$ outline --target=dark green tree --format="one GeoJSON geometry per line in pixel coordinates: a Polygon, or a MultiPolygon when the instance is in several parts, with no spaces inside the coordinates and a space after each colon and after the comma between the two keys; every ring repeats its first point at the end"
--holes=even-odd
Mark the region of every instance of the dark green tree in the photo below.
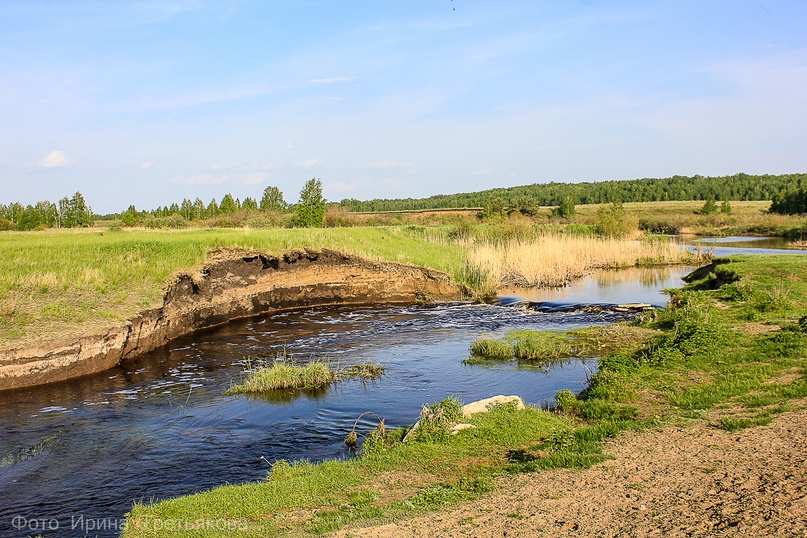
{"type": "Polygon", "coordinates": [[[724,199],[721,204],[720,208],[720,212],[724,214],[729,214],[732,212],[732,208],[728,200],[729,199],[724,199]]]}
{"type": "Polygon", "coordinates": [[[700,212],[704,215],[713,214],[717,212],[718,208],[714,196],[709,196],[706,201],[702,207],[700,212]]]}
{"type": "Polygon", "coordinates": [[[221,203],[219,207],[219,211],[223,214],[227,215],[236,212],[238,208],[236,203],[231,194],[227,193],[223,198],[221,203]]]}
{"type": "Polygon", "coordinates": [[[574,200],[571,196],[565,196],[557,207],[553,208],[552,213],[554,217],[561,218],[569,218],[576,214],[576,208],[574,200]]]}
{"type": "Polygon", "coordinates": [[[323,196],[322,191],[322,184],[319,179],[313,178],[306,183],[301,192],[299,201],[296,206],[296,225],[302,227],[324,227],[326,208],[326,201],[323,196]]]}
{"type": "Polygon", "coordinates": [[[288,209],[288,205],[285,201],[282,193],[277,187],[271,186],[267,186],[263,193],[263,196],[260,202],[260,209],[263,211],[269,211],[284,212],[288,209]]]}

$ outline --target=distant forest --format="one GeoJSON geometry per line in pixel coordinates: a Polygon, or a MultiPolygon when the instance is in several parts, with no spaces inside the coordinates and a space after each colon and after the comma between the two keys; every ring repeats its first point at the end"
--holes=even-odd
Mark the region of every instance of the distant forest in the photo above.
{"type": "Polygon", "coordinates": [[[510,207],[539,206],[558,206],[569,197],[574,204],[597,204],[615,202],[689,201],[694,200],[771,200],[782,190],[807,187],[807,174],[763,175],[750,175],[741,173],[732,176],[708,177],[696,175],[692,177],[680,176],[659,179],[653,178],[576,183],[551,183],[492,189],[477,192],[434,196],[418,199],[376,199],[368,201],[345,199],[340,202],[340,206],[354,212],[393,211],[475,207],[483,208],[492,205],[501,205],[510,207]]]}
{"type": "MultiPolygon", "coordinates": [[[[483,214],[494,214],[506,209],[528,215],[535,214],[539,206],[564,206],[573,208],[576,204],[597,204],[601,203],[708,200],[728,201],[773,200],[772,212],[807,212],[807,174],[751,175],[741,173],[732,176],[708,177],[696,175],[692,177],[680,176],[658,179],[651,178],[577,183],[551,183],[492,189],[477,192],[434,196],[418,199],[377,199],[366,201],[347,199],[326,205],[353,212],[401,211],[458,208],[484,208],[483,214]]],[[[212,219],[211,225],[234,226],[233,215],[248,216],[255,227],[299,225],[290,215],[305,204],[306,191],[301,192],[301,200],[296,204],[288,204],[277,187],[267,186],[261,199],[246,197],[243,202],[228,193],[218,202],[214,199],[206,204],[198,198],[148,210],[138,210],[132,205],[122,213],[99,216],[94,214],[80,193],[55,203],[44,201],[26,207],[17,202],[0,205],[0,230],[25,230],[55,227],[74,227],[91,226],[94,219],[119,220],[126,226],[182,227],[193,221],[212,219]]],[[[315,197],[318,204],[326,204],[320,193],[315,197]]]]}

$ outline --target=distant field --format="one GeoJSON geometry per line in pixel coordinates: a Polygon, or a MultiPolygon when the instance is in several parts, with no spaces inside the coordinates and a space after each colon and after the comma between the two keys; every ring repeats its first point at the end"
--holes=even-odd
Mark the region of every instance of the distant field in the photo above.
{"type": "Polygon", "coordinates": [[[209,249],[220,247],[243,247],[279,254],[297,248],[332,248],[371,259],[417,264],[456,274],[463,263],[463,249],[457,246],[425,240],[429,230],[396,228],[336,228],[332,229],[230,229],[166,231],[82,229],[0,233],[0,346],[12,342],[16,345],[79,334],[94,334],[137,314],[140,310],[161,305],[162,289],[173,273],[201,266],[209,249]]]}

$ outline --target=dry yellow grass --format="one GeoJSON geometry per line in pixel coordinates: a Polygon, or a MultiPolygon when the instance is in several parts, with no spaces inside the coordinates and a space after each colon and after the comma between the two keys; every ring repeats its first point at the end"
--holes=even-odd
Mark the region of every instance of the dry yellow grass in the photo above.
{"type": "Polygon", "coordinates": [[[598,268],[615,268],[642,265],[661,265],[694,262],[694,255],[667,241],[651,240],[610,239],[559,235],[548,235],[531,240],[514,241],[504,244],[477,244],[468,255],[471,266],[486,276],[490,284],[495,288],[507,286],[536,287],[546,287],[561,286],[598,268]]]}

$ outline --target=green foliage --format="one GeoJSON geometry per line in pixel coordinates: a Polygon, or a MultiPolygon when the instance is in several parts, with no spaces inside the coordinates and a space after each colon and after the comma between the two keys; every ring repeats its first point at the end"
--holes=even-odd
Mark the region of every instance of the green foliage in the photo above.
{"type": "Polygon", "coordinates": [[[578,400],[575,394],[571,391],[567,389],[564,389],[557,392],[555,397],[558,409],[565,412],[571,413],[577,410],[579,406],[578,400]]]}
{"type": "Polygon", "coordinates": [[[470,347],[471,354],[489,359],[506,360],[513,358],[514,354],[514,350],[508,342],[485,338],[473,341],[470,347]]]}
{"type": "Polygon", "coordinates": [[[715,199],[715,198],[711,196],[707,198],[707,199],[700,211],[702,215],[708,215],[716,213],[718,210],[715,199]]]}
{"type": "Polygon", "coordinates": [[[732,208],[730,203],[729,200],[725,199],[721,202],[720,211],[723,214],[731,214],[732,212],[732,208]]]}
{"type": "Polygon", "coordinates": [[[774,196],[769,211],[773,213],[789,215],[796,214],[803,214],[807,213],[807,190],[802,187],[797,188],[783,189],[774,196]]]}
{"type": "Polygon", "coordinates": [[[314,389],[324,387],[335,381],[337,377],[335,372],[325,363],[321,361],[312,362],[304,366],[297,365],[291,360],[276,361],[270,366],[263,366],[249,372],[248,376],[243,382],[228,389],[225,393],[229,395],[238,394],[257,394],[279,390],[300,389],[314,389]]]}
{"type": "Polygon", "coordinates": [[[595,224],[595,229],[598,235],[611,238],[621,238],[630,235],[638,230],[638,220],[635,216],[626,214],[621,202],[613,202],[612,204],[601,207],[597,212],[595,224]]]}
{"type": "Polygon", "coordinates": [[[576,211],[574,200],[571,196],[565,196],[557,207],[553,208],[552,215],[557,218],[569,218],[575,215],[576,211]]]}
{"type": "Polygon", "coordinates": [[[556,206],[568,196],[580,204],[607,204],[615,201],[630,202],[643,202],[681,200],[706,200],[709,196],[726,200],[770,200],[783,189],[792,189],[807,178],[807,174],[761,175],[750,175],[742,173],[729,176],[711,177],[699,176],[675,176],[667,178],[649,178],[582,183],[554,182],[447,195],[438,195],[421,199],[377,199],[366,201],[344,199],[339,205],[353,211],[390,211],[469,207],[484,207],[483,214],[486,218],[507,215],[508,209],[518,206],[518,200],[528,197],[538,206],[556,206]]]}
{"type": "Polygon", "coordinates": [[[300,194],[300,198],[296,206],[296,213],[297,217],[295,223],[298,227],[323,227],[325,223],[326,205],[326,201],[323,197],[322,192],[322,184],[319,179],[313,178],[306,183],[300,194]]]}
{"type": "Polygon", "coordinates": [[[237,204],[230,193],[227,193],[222,199],[219,208],[219,212],[226,215],[232,214],[238,210],[237,204]]]}
{"type": "Polygon", "coordinates": [[[288,209],[288,205],[285,201],[281,192],[278,187],[272,186],[267,186],[264,191],[259,206],[262,211],[284,212],[288,209]]]}
{"type": "Polygon", "coordinates": [[[419,424],[416,430],[413,434],[413,440],[433,443],[447,441],[451,428],[455,425],[463,418],[463,404],[457,397],[449,397],[432,406],[424,405],[421,414],[419,424]]]}

